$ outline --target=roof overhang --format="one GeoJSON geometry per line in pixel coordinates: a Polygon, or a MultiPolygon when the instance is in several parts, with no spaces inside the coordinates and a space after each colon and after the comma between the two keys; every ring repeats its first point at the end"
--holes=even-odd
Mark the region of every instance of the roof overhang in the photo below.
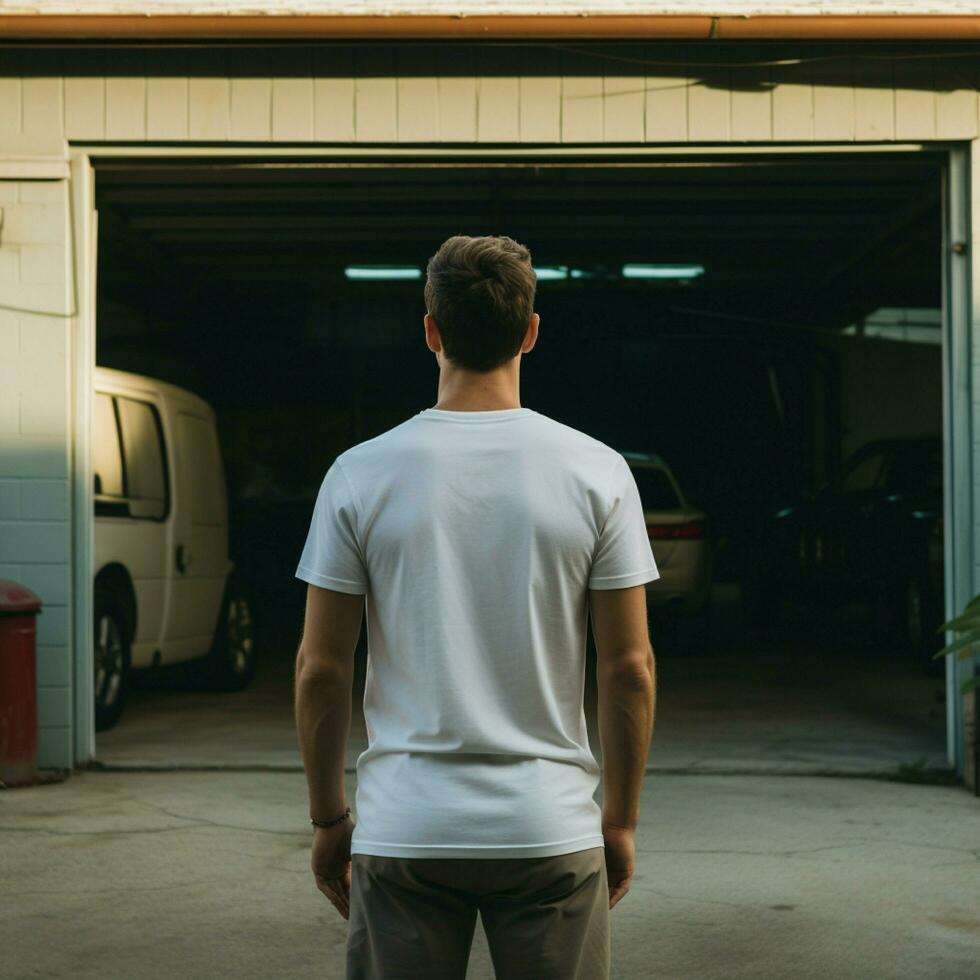
{"type": "Polygon", "coordinates": [[[674,0],[670,3],[645,0],[534,0],[457,0],[453,3],[446,0],[266,0],[199,0],[192,4],[174,0],[38,0],[30,3],[0,0],[0,39],[160,39],[516,39],[520,38],[745,40],[754,39],[894,39],[911,40],[980,38],[980,2],[965,0],[895,0],[891,3],[757,0],[674,0]]]}

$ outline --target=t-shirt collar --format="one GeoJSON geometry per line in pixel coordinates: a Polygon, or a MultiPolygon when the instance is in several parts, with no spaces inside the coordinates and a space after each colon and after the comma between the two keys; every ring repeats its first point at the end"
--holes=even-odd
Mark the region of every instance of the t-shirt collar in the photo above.
{"type": "Polygon", "coordinates": [[[502,421],[516,418],[520,418],[536,414],[532,409],[523,406],[515,408],[492,410],[466,411],[438,409],[432,407],[424,409],[418,413],[417,417],[422,419],[466,422],[468,423],[502,421]]]}

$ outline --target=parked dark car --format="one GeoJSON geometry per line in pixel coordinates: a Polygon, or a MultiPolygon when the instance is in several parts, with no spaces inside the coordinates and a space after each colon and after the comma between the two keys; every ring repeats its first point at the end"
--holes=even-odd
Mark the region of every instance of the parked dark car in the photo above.
{"type": "Polygon", "coordinates": [[[757,532],[755,546],[746,553],[742,579],[744,610],[749,622],[762,623],[782,600],[835,604],[862,602],[871,606],[876,636],[918,657],[925,666],[933,663],[931,656],[943,643],[936,629],[943,620],[942,576],[937,574],[937,539],[941,566],[943,486],[942,442],[940,438],[884,438],[866,443],[845,460],[838,475],[813,494],[806,494],[765,516],[757,532]]]}

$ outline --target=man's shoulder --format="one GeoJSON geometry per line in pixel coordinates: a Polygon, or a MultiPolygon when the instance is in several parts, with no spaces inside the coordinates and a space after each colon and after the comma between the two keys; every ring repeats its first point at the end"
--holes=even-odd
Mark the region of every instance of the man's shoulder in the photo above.
{"type": "Polygon", "coordinates": [[[611,458],[617,451],[597,438],[579,429],[551,417],[539,413],[538,415],[547,431],[557,439],[595,452],[599,454],[606,454],[611,458]]]}
{"type": "Polygon", "coordinates": [[[369,458],[378,452],[382,452],[399,446],[415,427],[416,417],[412,416],[375,436],[350,446],[338,455],[337,459],[345,466],[356,465],[360,460],[369,458]]]}
{"type": "Polygon", "coordinates": [[[391,436],[397,435],[399,430],[411,423],[413,419],[409,419],[373,437],[355,444],[327,459],[324,465],[324,472],[329,472],[332,468],[341,471],[348,482],[352,481],[361,468],[361,464],[372,460],[379,455],[378,450],[384,455],[391,436]]]}

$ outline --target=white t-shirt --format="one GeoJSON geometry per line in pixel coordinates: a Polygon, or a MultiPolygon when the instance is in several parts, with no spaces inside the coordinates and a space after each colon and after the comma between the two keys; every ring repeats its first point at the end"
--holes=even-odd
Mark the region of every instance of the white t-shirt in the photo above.
{"type": "Polygon", "coordinates": [[[545,857],[603,845],[600,807],[593,798],[601,772],[589,745],[583,705],[589,590],[629,587],[659,579],[635,479],[623,455],[598,440],[526,407],[486,411],[454,411],[428,408],[378,436],[347,449],[331,464],[322,482],[296,577],[323,588],[365,595],[368,654],[363,707],[369,745],[358,757],[352,853],[430,857],[545,857]]]}

